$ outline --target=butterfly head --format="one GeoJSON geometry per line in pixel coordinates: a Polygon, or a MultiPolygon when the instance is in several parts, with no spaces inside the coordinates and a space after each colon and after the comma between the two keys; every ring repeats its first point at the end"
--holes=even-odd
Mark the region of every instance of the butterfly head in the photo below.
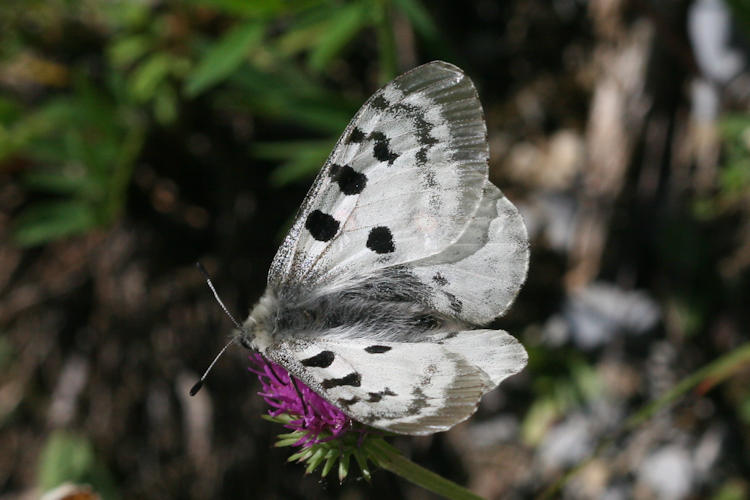
{"type": "Polygon", "coordinates": [[[272,341],[271,333],[273,329],[270,323],[274,313],[277,308],[277,300],[275,296],[271,291],[267,290],[252,310],[249,316],[243,324],[241,329],[237,333],[239,342],[245,347],[263,353],[272,341]]]}

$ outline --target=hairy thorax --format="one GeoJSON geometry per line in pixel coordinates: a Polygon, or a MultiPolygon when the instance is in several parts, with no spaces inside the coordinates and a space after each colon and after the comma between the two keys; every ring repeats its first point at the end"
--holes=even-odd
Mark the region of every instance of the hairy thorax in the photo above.
{"type": "Polygon", "coordinates": [[[301,293],[297,291],[277,291],[269,287],[251,312],[244,325],[244,332],[240,333],[242,343],[263,352],[276,341],[284,337],[311,338],[321,336],[343,338],[363,338],[404,342],[424,341],[425,334],[437,334],[466,329],[470,325],[437,312],[429,306],[428,296],[420,289],[404,285],[403,275],[397,282],[388,274],[359,279],[345,288],[313,293],[301,293]]]}

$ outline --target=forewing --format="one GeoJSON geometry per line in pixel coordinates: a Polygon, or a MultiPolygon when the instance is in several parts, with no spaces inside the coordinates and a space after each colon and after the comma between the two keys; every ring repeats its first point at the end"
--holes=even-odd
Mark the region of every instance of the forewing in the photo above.
{"type": "Polygon", "coordinates": [[[482,395],[495,387],[505,378],[520,371],[526,365],[527,357],[525,350],[513,337],[502,331],[488,330],[474,330],[436,336],[424,342],[410,343],[380,341],[376,342],[363,339],[338,339],[327,335],[315,336],[313,340],[291,339],[275,345],[265,353],[269,358],[281,364],[324,398],[358,421],[391,432],[420,435],[446,430],[473,414],[482,395]]]}
{"type": "Polygon", "coordinates": [[[459,68],[443,62],[434,62],[419,67],[399,77],[374,94],[363,106],[342,135],[303,203],[293,226],[273,261],[269,275],[269,285],[278,290],[286,288],[311,288],[321,283],[342,283],[363,269],[373,270],[426,258],[441,252],[460,238],[478,208],[487,175],[488,147],[482,109],[473,83],[459,68]]]}

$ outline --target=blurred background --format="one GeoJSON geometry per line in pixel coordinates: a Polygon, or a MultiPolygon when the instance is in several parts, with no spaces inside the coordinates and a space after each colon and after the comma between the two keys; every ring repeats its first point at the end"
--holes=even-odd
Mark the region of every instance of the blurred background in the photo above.
{"type": "Polygon", "coordinates": [[[350,118],[373,91],[399,73],[429,60],[442,59],[461,66],[478,86],[489,128],[491,178],[522,211],[533,243],[529,279],[510,313],[494,324],[519,336],[531,354],[528,369],[485,397],[475,417],[444,434],[394,441],[411,459],[489,498],[535,498],[546,491],[552,498],[729,499],[750,498],[750,358],[747,347],[750,310],[750,4],[745,0],[485,0],[465,2],[412,0],[174,0],[2,0],[0,16],[0,499],[31,499],[62,483],[87,484],[106,499],[129,498],[431,498],[427,493],[380,470],[371,484],[351,478],[342,485],[285,462],[291,451],[271,446],[280,427],[259,418],[266,410],[242,349],[231,351],[216,366],[201,394],[189,399],[188,389],[226,341],[231,328],[193,264],[202,260],[231,311],[243,317],[264,289],[267,268],[311,181],[350,118]],[[563,484],[554,482],[579,465],[563,484]]]}

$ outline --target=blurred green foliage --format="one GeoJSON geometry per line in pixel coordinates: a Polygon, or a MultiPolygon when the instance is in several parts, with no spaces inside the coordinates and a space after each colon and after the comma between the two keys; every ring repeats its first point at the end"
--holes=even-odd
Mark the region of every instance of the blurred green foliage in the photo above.
{"type": "Polygon", "coordinates": [[[38,485],[41,491],[45,492],[65,483],[84,484],[89,485],[106,500],[111,500],[119,497],[113,480],[110,473],[97,458],[91,444],[86,438],[62,431],[56,431],[49,436],[40,456],[38,472],[38,485]]]}
{"type": "Polygon", "coordinates": [[[730,480],[712,497],[715,500],[746,500],[750,493],[746,484],[738,480],[730,480]]]}
{"type": "Polygon", "coordinates": [[[727,4],[730,8],[736,20],[739,21],[739,26],[746,31],[746,33],[750,34],[750,4],[745,0],[727,0],[727,4]]]}
{"type": "Polygon", "coordinates": [[[745,195],[750,189],[750,114],[729,115],[721,121],[721,131],[725,146],[726,159],[720,172],[719,183],[719,188],[723,196],[730,200],[734,200],[745,195]]]}
{"type": "Polygon", "coordinates": [[[695,204],[695,211],[697,216],[704,219],[710,219],[727,213],[731,211],[744,210],[750,191],[750,114],[735,113],[723,117],[719,123],[719,132],[722,138],[723,150],[723,160],[719,169],[715,192],[698,199],[695,204]]]}
{"type": "Polygon", "coordinates": [[[32,113],[16,121],[8,130],[8,142],[1,151],[18,154],[23,151],[25,159],[33,162],[33,167],[26,171],[23,180],[28,190],[51,195],[47,199],[33,203],[16,219],[15,239],[22,245],[38,244],[54,238],[87,231],[95,227],[110,223],[119,216],[125,201],[125,194],[131,175],[132,168],[143,139],[143,128],[140,121],[110,98],[84,83],[73,95],[51,99],[32,113]],[[53,127],[61,122],[66,125],[58,129],[53,127]]]}
{"type": "Polygon", "coordinates": [[[558,349],[554,350],[539,346],[530,346],[529,351],[530,368],[535,374],[532,389],[534,394],[531,405],[522,422],[521,434],[524,442],[530,446],[538,445],[551,425],[573,409],[581,407],[596,400],[602,393],[602,385],[596,372],[578,351],[558,349]]]}
{"type": "MultiPolygon", "coordinates": [[[[708,199],[699,200],[696,208],[699,216],[710,217],[724,213],[728,210],[735,210],[740,207],[750,191],[750,114],[744,113],[736,113],[725,116],[720,123],[720,131],[724,146],[724,161],[719,174],[718,185],[718,191],[715,196],[708,199]]],[[[745,0],[727,0],[727,4],[731,10],[736,25],[746,33],[750,35],[750,4],[745,0]]]]}
{"type": "Polygon", "coordinates": [[[410,22],[415,33],[421,37],[426,51],[440,55],[444,50],[427,10],[418,0],[307,0],[295,1],[193,0],[189,2],[166,2],[158,9],[148,3],[94,0],[83,2],[33,0],[29,2],[10,1],[0,12],[1,77],[15,91],[0,99],[0,169],[21,168],[30,199],[16,219],[14,235],[18,245],[34,245],[114,223],[122,213],[132,172],[144,142],[155,129],[179,125],[181,111],[193,99],[207,99],[212,108],[300,126],[319,139],[251,145],[252,157],[279,163],[271,182],[280,185],[306,178],[316,172],[364,96],[343,97],[330,89],[341,59],[370,33],[375,33],[379,84],[391,79],[397,72],[392,20],[395,14],[410,22]]]}

